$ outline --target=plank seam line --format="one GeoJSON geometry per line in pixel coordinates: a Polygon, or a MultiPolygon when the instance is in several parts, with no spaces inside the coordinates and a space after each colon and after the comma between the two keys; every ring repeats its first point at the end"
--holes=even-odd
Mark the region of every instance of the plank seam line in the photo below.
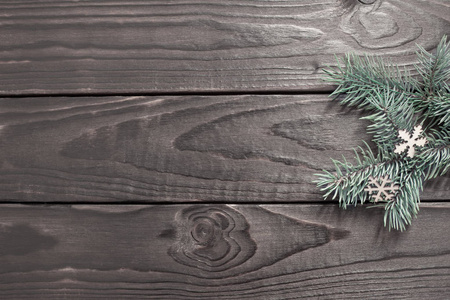
{"type": "Polygon", "coordinates": [[[114,93],[63,93],[35,94],[31,93],[25,94],[0,94],[0,99],[17,98],[37,98],[70,97],[74,98],[91,97],[119,97],[142,96],[154,96],[158,97],[169,96],[230,96],[247,95],[245,96],[254,95],[294,95],[292,96],[301,95],[310,95],[314,94],[329,95],[334,89],[328,90],[288,90],[290,91],[282,90],[258,91],[247,90],[237,91],[183,91],[177,92],[178,91],[167,92],[146,92],[138,93],[134,92],[114,93]]]}
{"type": "MultiPolygon", "coordinates": [[[[240,202],[236,201],[206,201],[204,202],[194,201],[166,202],[162,201],[156,201],[152,202],[146,201],[109,201],[101,202],[85,201],[73,202],[55,201],[51,202],[41,201],[36,201],[30,202],[24,201],[4,200],[0,200],[0,205],[8,205],[12,204],[19,205],[39,205],[43,206],[62,205],[164,205],[168,206],[183,205],[300,205],[337,205],[338,201],[313,201],[291,202],[287,201],[273,202],[260,202],[244,201],[240,202]]],[[[450,199],[438,199],[436,200],[425,200],[421,201],[422,204],[445,203],[450,203],[450,199]]],[[[369,203],[363,206],[369,207],[369,203]]],[[[353,207],[349,207],[350,210],[353,207]]]]}

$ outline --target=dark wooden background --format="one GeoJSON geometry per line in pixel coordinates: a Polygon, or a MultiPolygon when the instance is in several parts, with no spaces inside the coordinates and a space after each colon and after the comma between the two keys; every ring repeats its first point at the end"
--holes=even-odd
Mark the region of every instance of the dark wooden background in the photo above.
{"type": "Polygon", "coordinates": [[[414,74],[416,43],[432,51],[444,34],[450,35],[450,0],[333,0],[320,2],[311,0],[256,0],[40,1],[0,1],[0,299],[416,299],[450,299],[450,173],[425,184],[419,216],[405,233],[387,231],[382,224],[383,210],[360,208],[341,210],[334,201],[323,201],[321,193],[312,182],[315,173],[332,167],[330,158],[353,157],[352,149],[370,138],[360,112],[341,107],[327,96],[335,87],[322,81],[322,67],[335,65],[335,58],[347,52],[376,54],[390,59],[414,74]]]}

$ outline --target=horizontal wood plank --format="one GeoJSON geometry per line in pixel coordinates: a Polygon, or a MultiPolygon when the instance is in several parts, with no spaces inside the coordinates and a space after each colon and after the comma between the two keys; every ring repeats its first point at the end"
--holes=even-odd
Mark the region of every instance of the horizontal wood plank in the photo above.
{"type": "Polygon", "coordinates": [[[323,66],[335,64],[334,54],[340,56],[346,52],[366,53],[393,57],[393,61],[411,70],[415,60],[416,43],[432,50],[444,34],[450,35],[450,6],[447,0],[411,0],[406,3],[400,0],[372,1],[342,0],[316,1],[312,0],[278,1],[249,0],[241,1],[228,0],[122,1],[74,1],[70,0],[28,1],[13,1],[1,0],[0,5],[0,94],[7,95],[27,94],[83,94],[224,91],[279,91],[332,90],[331,86],[325,84],[319,79],[323,66]]]}
{"type": "MultiPolygon", "coordinates": [[[[371,139],[366,133],[367,122],[359,119],[363,114],[357,111],[345,109],[325,95],[281,96],[244,95],[236,96],[124,97],[28,98],[0,99],[0,199],[15,201],[149,201],[185,202],[189,201],[252,202],[321,201],[323,195],[312,182],[315,172],[333,168],[331,158],[340,159],[343,155],[351,160],[354,155],[352,149],[371,139]]],[[[450,199],[450,174],[425,184],[422,200],[450,199]]]]}
{"type": "Polygon", "coordinates": [[[450,205],[441,203],[423,205],[419,216],[405,233],[389,232],[382,226],[382,209],[355,208],[344,211],[333,205],[227,205],[89,206],[40,206],[0,205],[0,298],[5,299],[129,299],[392,299],[448,299],[450,295],[450,242],[448,238],[450,213],[450,205]]]}

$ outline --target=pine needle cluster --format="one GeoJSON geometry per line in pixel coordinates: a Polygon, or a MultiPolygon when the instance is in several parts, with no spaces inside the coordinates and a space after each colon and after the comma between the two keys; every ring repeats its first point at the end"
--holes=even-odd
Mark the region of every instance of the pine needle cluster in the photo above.
{"type": "Polygon", "coordinates": [[[315,181],[326,198],[338,199],[341,207],[354,206],[368,202],[376,202],[366,191],[370,179],[388,176],[394,185],[400,186],[394,197],[385,201],[379,201],[373,205],[385,208],[384,223],[389,229],[405,230],[419,211],[420,195],[425,181],[445,174],[450,168],[450,46],[445,35],[432,54],[420,46],[417,52],[418,62],[415,66],[418,75],[412,77],[408,72],[378,57],[370,56],[361,57],[353,54],[346,55],[343,61],[338,60],[338,67],[324,70],[327,75],[326,80],[339,86],[330,96],[337,98],[343,105],[352,106],[372,113],[364,118],[372,122],[367,129],[377,149],[373,150],[367,145],[354,150],[356,163],[334,160],[335,170],[324,170],[315,181]],[[407,151],[399,153],[395,151],[398,145],[405,142],[400,132],[412,134],[422,127],[421,137],[427,140],[423,146],[408,145],[414,147],[415,155],[411,157],[407,151]],[[343,94],[346,97],[336,97],[343,94]]]}

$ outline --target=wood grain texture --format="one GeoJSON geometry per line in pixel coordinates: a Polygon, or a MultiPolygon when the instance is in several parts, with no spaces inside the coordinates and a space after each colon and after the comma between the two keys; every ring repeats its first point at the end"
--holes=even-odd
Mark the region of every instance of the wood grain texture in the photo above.
{"type": "Polygon", "coordinates": [[[0,298],[6,299],[207,299],[448,299],[450,295],[450,242],[448,238],[450,211],[449,204],[428,204],[423,206],[418,218],[404,233],[388,232],[382,225],[382,210],[361,208],[344,211],[333,205],[238,205],[100,206],[36,206],[2,205],[0,209],[0,298]]]}
{"type": "Polygon", "coordinates": [[[221,91],[277,91],[332,90],[331,86],[325,84],[319,79],[322,67],[335,64],[334,54],[340,56],[346,52],[367,53],[393,57],[393,61],[411,69],[415,58],[416,42],[429,50],[435,47],[444,33],[450,35],[450,6],[447,0],[411,0],[406,3],[400,0],[372,1],[343,0],[315,1],[311,0],[279,1],[186,0],[164,1],[55,1],[11,1],[1,0],[0,5],[0,95],[29,94],[82,94],[221,91]]]}
{"type": "MultiPolygon", "coordinates": [[[[347,110],[323,95],[283,96],[249,95],[245,96],[121,97],[31,98],[0,99],[0,187],[2,199],[14,201],[176,201],[266,202],[289,201],[321,201],[323,195],[312,183],[314,173],[333,167],[330,157],[338,159],[344,155],[351,160],[354,155],[352,149],[371,139],[365,133],[368,123],[359,119],[362,115],[356,111],[347,110]]],[[[427,183],[422,200],[450,199],[450,174],[427,183]]]]}

